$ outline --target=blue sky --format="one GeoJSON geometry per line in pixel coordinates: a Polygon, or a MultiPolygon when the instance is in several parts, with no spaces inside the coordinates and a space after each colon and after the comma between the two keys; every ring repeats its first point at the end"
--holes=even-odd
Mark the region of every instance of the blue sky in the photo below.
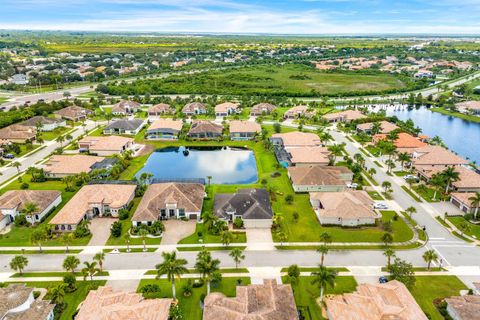
{"type": "Polygon", "coordinates": [[[311,34],[411,33],[464,34],[480,34],[480,0],[329,0],[281,0],[277,1],[257,0],[114,0],[0,0],[0,29],[40,29],[63,30],[109,31],[205,32],[254,33],[311,34]]]}

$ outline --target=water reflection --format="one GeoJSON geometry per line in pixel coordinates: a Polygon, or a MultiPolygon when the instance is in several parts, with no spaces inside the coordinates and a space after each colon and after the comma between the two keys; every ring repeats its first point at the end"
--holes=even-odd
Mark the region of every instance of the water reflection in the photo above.
{"type": "Polygon", "coordinates": [[[166,148],[155,151],[148,159],[145,165],[136,175],[138,177],[143,172],[149,172],[153,174],[154,178],[167,179],[201,178],[212,177],[211,183],[222,184],[247,184],[256,182],[258,178],[256,163],[253,152],[249,150],[224,147],[200,147],[190,148],[180,147],[178,148],[166,148]]]}

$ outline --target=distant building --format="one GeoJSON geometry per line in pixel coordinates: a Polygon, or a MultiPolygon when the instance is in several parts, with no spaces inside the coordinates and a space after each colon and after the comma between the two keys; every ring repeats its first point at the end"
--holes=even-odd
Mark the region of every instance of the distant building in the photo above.
{"type": "Polygon", "coordinates": [[[193,102],[185,105],[182,109],[182,113],[183,113],[188,116],[196,115],[205,114],[207,113],[207,109],[205,105],[203,103],[197,102],[193,102]]]}
{"type": "Polygon", "coordinates": [[[281,133],[276,133],[271,136],[270,141],[274,146],[280,146],[286,149],[294,148],[299,147],[312,147],[321,146],[321,140],[317,134],[313,133],[294,131],[295,132],[281,133]]]}
{"type": "Polygon", "coordinates": [[[149,140],[168,140],[177,139],[179,134],[183,127],[183,122],[179,120],[165,119],[162,118],[154,121],[148,128],[146,132],[146,138],[149,140]]]}
{"type": "Polygon", "coordinates": [[[237,104],[229,102],[226,102],[215,106],[215,115],[218,116],[225,117],[223,116],[228,116],[232,114],[237,113],[239,108],[237,104]]]}
{"type": "Polygon", "coordinates": [[[27,75],[23,74],[16,74],[12,76],[10,80],[10,83],[18,85],[24,85],[28,84],[28,79],[27,75]]]}
{"type": "Polygon", "coordinates": [[[62,178],[66,176],[75,175],[79,174],[83,172],[88,173],[95,169],[110,169],[117,160],[114,158],[108,158],[86,155],[54,155],[45,163],[44,168],[45,176],[49,178],[62,178]]]}
{"type": "Polygon", "coordinates": [[[35,116],[21,123],[21,125],[37,128],[38,125],[40,130],[40,131],[44,131],[47,132],[52,131],[59,127],[65,127],[67,122],[63,119],[54,118],[50,118],[42,116],[35,116]]]}
{"type": "Polygon", "coordinates": [[[233,120],[229,122],[230,139],[235,140],[250,140],[255,138],[261,131],[261,127],[258,123],[250,121],[233,120]]]}
{"type": "Polygon", "coordinates": [[[64,108],[54,112],[55,116],[58,117],[68,120],[75,121],[87,120],[86,119],[89,115],[93,114],[93,111],[81,107],[75,106],[70,106],[65,108],[64,108]]]}
{"type": "Polygon", "coordinates": [[[476,295],[467,295],[463,296],[455,296],[444,299],[447,304],[447,311],[450,316],[454,320],[478,320],[480,313],[480,296],[476,295]]]}
{"type": "MultiPolygon", "coordinates": [[[[381,121],[379,122],[378,122],[380,126],[380,130],[376,133],[387,134],[400,128],[394,124],[387,121],[381,121]]],[[[358,132],[363,132],[367,134],[371,134],[372,129],[374,125],[374,123],[369,122],[371,123],[366,123],[358,124],[356,128],[358,132]]]]}
{"type": "Polygon", "coordinates": [[[6,140],[17,143],[22,143],[31,142],[35,140],[37,131],[36,132],[36,128],[19,124],[14,124],[1,129],[0,130],[0,140],[6,140]]]}
{"type": "Polygon", "coordinates": [[[306,118],[310,118],[314,116],[315,115],[313,111],[309,111],[309,107],[304,105],[299,105],[301,106],[295,106],[288,110],[284,113],[284,118],[287,119],[296,119],[302,117],[306,118]]]}
{"type": "Polygon", "coordinates": [[[134,139],[126,137],[118,136],[87,136],[78,141],[79,149],[81,152],[84,151],[100,156],[110,156],[116,154],[122,154],[128,150],[132,150],[134,145],[134,139]]]}
{"type": "Polygon", "coordinates": [[[0,319],[7,320],[54,320],[54,309],[55,305],[50,303],[50,301],[35,299],[33,294],[34,288],[28,287],[24,284],[10,284],[8,287],[0,288],[0,299],[1,303],[0,312],[0,319]]]}
{"type": "Polygon", "coordinates": [[[322,118],[329,122],[333,123],[340,122],[350,122],[355,120],[367,118],[364,114],[357,110],[346,110],[344,111],[330,113],[323,115],[322,118]]]}
{"type": "Polygon", "coordinates": [[[209,121],[198,120],[193,122],[188,133],[188,136],[193,139],[210,140],[218,139],[222,137],[223,130],[223,126],[214,123],[209,121]]]}
{"type": "Polygon", "coordinates": [[[255,105],[251,108],[250,115],[253,116],[257,116],[268,115],[272,113],[276,108],[276,106],[272,104],[268,103],[260,103],[255,105]]]}
{"type": "Polygon", "coordinates": [[[140,103],[133,101],[128,101],[124,100],[119,102],[112,107],[112,114],[117,115],[130,115],[137,112],[140,108],[140,103]]]}
{"type": "Polygon", "coordinates": [[[162,103],[154,105],[148,109],[148,116],[149,118],[153,118],[161,116],[167,114],[175,114],[175,108],[168,104],[162,103]]]}
{"type": "Polygon", "coordinates": [[[140,119],[134,119],[130,120],[122,119],[123,120],[118,120],[111,123],[104,128],[103,133],[106,135],[114,134],[115,135],[135,135],[140,132],[144,125],[144,121],[140,119]]]}

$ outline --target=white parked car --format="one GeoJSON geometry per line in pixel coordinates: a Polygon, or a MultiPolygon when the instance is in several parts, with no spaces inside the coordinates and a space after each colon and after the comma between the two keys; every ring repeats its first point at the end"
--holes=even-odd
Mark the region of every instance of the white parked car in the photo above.
{"type": "Polygon", "coordinates": [[[419,180],[419,178],[417,176],[413,175],[408,174],[410,175],[406,175],[404,176],[404,180],[406,180],[406,181],[410,179],[412,179],[416,181],[417,183],[419,180]]]}
{"type": "Polygon", "coordinates": [[[379,209],[383,210],[388,209],[388,205],[382,202],[379,202],[374,204],[374,209],[379,209]]]}
{"type": "Polygon", "coordinates": [[[347,186],[349,188],[356,189],[358,186],[358,184],[356,183],[348,183],[347,186]]]}

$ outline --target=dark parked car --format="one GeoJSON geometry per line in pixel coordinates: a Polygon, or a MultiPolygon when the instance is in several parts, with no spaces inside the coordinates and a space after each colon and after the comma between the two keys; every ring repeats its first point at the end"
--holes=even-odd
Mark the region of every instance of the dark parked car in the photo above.
{"type": "Polygon", "coordinates": [[[14,159],[15,158],[13,154],[9,153],[7,155],[6,153],[3,157],[6,159],[14,159]]]}
{"type": "Polygon", "coordinates": [[[387,283],[388,281],[388,280],[385,276],[381,276],[380,278],[379,276],[379,283],[384,284],[382,283],[387,283]]]}

